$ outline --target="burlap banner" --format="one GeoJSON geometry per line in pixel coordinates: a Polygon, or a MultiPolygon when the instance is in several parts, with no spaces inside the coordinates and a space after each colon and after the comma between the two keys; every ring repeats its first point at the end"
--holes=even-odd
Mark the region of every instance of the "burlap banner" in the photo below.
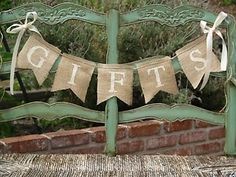
{"type": "Polygon", "coordinates": [[[58,68],[52,88],[52,91],[64,90],[65,89],[70,89],[84,102],[85,100],[90,81],[96,65],[94,62],[92,62],[70,55],[63,54],[59,65],[58,68]]]}
{"type": "MultiPolygon", "coordinates": [[[[205,36],[203,36],[188,44],[182,48],[176,51],[178,58],[184,72],[191,84],[192,84],[193,88],[197,88],[203,77],[206,72],[207,67],[206,52],[206,40],[205,36]]],[[[216,56],[212,51],[212,61],[210,69],[210,72],[217,72],[221,71],[220,67],[220,63],[216,56]]]]}
{"type": "Polygon", "coordinates": [[[39,84],[40,85],[42,84],[47,77],[50,70],[56,60],[59,56],[60,54],[60,50],[52,45],[43,40],[44,39],[37,35],[31,35],[29,38],[21,51],[18,56],[17,64],[17,68],[30,69],[32,69],[39,84]]]}
{"type": "Polygon", "coordinates": [[[105,101],[114,96],[118,97],[121,100],[127,104],[130,105],[132,104],[132,100],[133,94],[132,90],[133,82],[133,70],[131,66],[120,64],[99,64],[98,67],[98,76],[97,97],[97,104],[101,104],[100,103],[105,101]]]}
{"type": "MultiPolygon", "coordinates": [[[[178,93],[174,70],[171,64],[170,57],[165,57],[163,58],[144,62],[135,66],[121,64],[98,64],[98,71],[97,102],[98,104],[114,96],[117,97],[129,105],[133,104],[132,103],[133,68],[137,67],[141,85],[144,95],[146,104],[161,90],[173,94],[178,93]]],[[[194,88],[198,87],[199,83],[203,80],[200,90],[204,88],[209,78],[210,72],[214,72],[225,71],[227,68],[227,47],[222,34],[217,28],[228,15],[222,11],[217,17],[212,27],[207,26],[207,22],[201,20],[200,25],[203,32],[207,37],[201,37],[176,51],[177,56],[185,74],[194,88]],[[222,47],[221,64],[213,52],[213,34],[216,33],[222,40],[222,47]]],[[[38,16],[36,12],[27,12],[24,24],[12,24],[7,30],[8,33],[19,33],[16,42],[13,53],[10,77],[10,93],[13,94],[14,79],[15,67],[26,69],[32,69],[40,86],[47,77],[49,72],[56,60],[59,56],[61,51],[57,48],[44,41],[41,36],[33,35],[30,36],[17,58],[18,51],[21,39],[24,33],[27,29],[40,34],[36,27],[32,24],[37,20],[38,16]],[[33,16],[33,20],[29,21],[29,16],[33,16]]],[[[87,90],[96,64],[80,58],[64,54],[59,65],[52,88],[52,91],[67,89],[71,89],[82,101],[85,101],[87,90]]]]}
{"type": "MultiPolygon", "coordinates": [[[[144,95],[146,103],[150,101],[160,90],[172,94],[177,94],[178,92],[175,76],[170,57],[165,57],[145,61],[136,65],[128,64],[98,64],[97,101],[97,105],[115,96],[127,104],[131,105],[133,96],[132,92],[133,82],[133,68],[136,67],[138,71],[140,82],[144,95]]],[[[84,59],[70,55],[62,54],[61,61],[58,68],[52,88],[52,91],[71,89],[84,103],[92,75],[97,64],[84,59]]],[[[17,68],[32,69],[40,85],[41,85],[48,75],[49,71],[60,54],[60,50],[44,41],[40,36],[32,35],[27,41],[21,52],[19,53],[17,65],[17,68]]],[[[194,88],[198,86],[202,78],[206,72],[207,65],[206,54],[206,37],[201,37],[196,40],[188,44],[176,52],[184,72],[194,88]]],[[[220,71],[220,63],[215,54],[211,54],[213,55],[210,72],[216,72],[220,71]]]]}
{"type": "Polygon", "coordinates": [[[138,68],[138,72],[142,89],[144,94],[146,104],[148,102],[161,90],[169,93],[176,94],[178,93],[178,90],[176,82],[174,70],[171,63],[170,57],[165,57],[160,59],[160,58],[153,61],[147,61],[142,63],[137,66],[138,68]]]}

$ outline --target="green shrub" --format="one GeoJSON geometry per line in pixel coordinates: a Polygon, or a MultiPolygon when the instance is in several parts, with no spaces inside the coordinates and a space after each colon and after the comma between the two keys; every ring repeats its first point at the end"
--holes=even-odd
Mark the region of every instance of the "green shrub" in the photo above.
{"type": "Polygon", "coordinates": [[[224,5],[227,5],[236,4],[236,0],[222,0],[224,5]]]}
{"type": "Polygon", "coordinates": [[[12,6],[12,0],[1,0],[0,3],[0,11],[10,9],[12,6]]]}

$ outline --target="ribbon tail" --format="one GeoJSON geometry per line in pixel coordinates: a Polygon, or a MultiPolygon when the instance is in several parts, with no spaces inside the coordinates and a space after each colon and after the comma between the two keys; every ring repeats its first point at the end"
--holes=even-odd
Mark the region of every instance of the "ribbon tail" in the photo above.
{"type": "Polygon", "coordinates": [[[203,32],[206,33],[208,33],[206,41],[206,65],[205,72],[202,84],[200,90],[201,90],[204,88],[208,81],[210,74],[210,73],[212,69],[211,67],[213,55],[212,47],[213,49],[213,33],[216,32],[216,33],[222,40],[222,47],[221,66],[221,70],[226,70],[227,66],[227,48],[223,37],[220,31],[216,29],[223,21],[227,16],[227,14],[223,12],[221,12],[217,17],[214,23],[212,28],[210,28],[207,26],[205,21],[201,21],[200,23],[200,27],[201,27],[203,32]]]}
{"type": "Polygon", "coordinates": [[[11,65],[10,80],[10,94],[13,95],[14,95],[14,81],[15,71],[17,56],[18,52],[21,39],[25,31],[26,30],[22,30],[22,32],[21,30],[17,37],[16,43],[14,47],[12,59],[11,65]]]}
{"type": "Polygon", "coordinates": [[[226,45],[223,44],[222,52],[221,63],[221,69],[222,71],[226,71],[227,69],[227,61],[228,63],[227,58],[227,49],[226,45]]]}
{"type": "MultiPolygon", "coordinates": [[[[203,80],[200,90],[202,90],[206,85],[209,79],[211,70],[212,58],[212,49],[206,49],[211,52],[209,53],[207,53],[207,58],[206,56],[207,60],[207,64],[203,80]]],[[[209,45],[207,48],[210,47],[209,45]]]]}
{"type": "Polygon", "coordinates": [[[205,72],[202,84],[200,90],[202,90],[204,88],[208,81],[210,75],[212,62],[212,57],[213,51],[212,53],[213,40],[212,42],[213,35],[213,31],[210,31],[208,34],[206,41],[206,60],[207,64],[205,70],[205,72]]]}
{"type": "Polygon", "coordinates": [[[206,72],[204,75],[203,81],[200,89],[201,90],[205,87],[208,81],[210,74],[210,72],[206,72]]]}
{"type": "Polygon", "coordinates": [[[227,56],[228,58],[227,54],[228,55],[226,44],[224,39],[222,35],[218,35],[221,37],[222,41],[222,47],[221,62],[221,69],[222,71],[226,71],[227,69],[227,65],[228,61],[227,56]]]}
{"type": "Polygon", "coordinates": [[[211,43],[210,46],[206,47],[209,48],[207,47],[211,48],[206,50],[209,50],[209,53],[207,55],[207,65],[203,80],[200,90],[202,90],[206,85],[209,79],[211,70],[212,60],[212,53],[213,55],[212,51],[212,47],[211,49],[212,45],[211,43]]]}
{"type": "Polygon", "coordinates": [[[29,30],[34,32],[38,34],[42,37],[40,33],[36,27],[32,25],[32,26],[29,27],[29,30]]]}
{"type": "Polygon", "coordinates": [[[227,67],[227,61],[228,63],[227,58],[228,53],[227,55],[228,52],[227,51],[227,47],[224,39],[223,36],[219,30],[216,30],[215,33],[221,38],[222,42],[222,46],[221,61],[221,71],[226,71],[227,67]]]}

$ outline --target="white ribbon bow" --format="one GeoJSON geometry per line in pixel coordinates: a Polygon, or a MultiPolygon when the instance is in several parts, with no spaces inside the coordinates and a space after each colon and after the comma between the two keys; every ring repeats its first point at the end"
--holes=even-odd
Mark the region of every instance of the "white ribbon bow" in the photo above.
{"type": "Polygon", "coordinates": [[[203,81],[200,90],[201,90],[204,88],[208,81],[210,73],[212,61],[213,55],[212,57],[213,41],[213,33],[215,32],[222,40],[222,46],[221,65],[221,71],[225,71],[227,67],[227,49],[225,41],[222,34],[221,33],[217,28],[227,16],[227,14],[223,12],[220,12],[215,21],[212,28],[211,28],[207,26],[207,22],[203,21],[200,22],[200,26],[203,32],[203,33],[207,34],[206,45],[206,55],[207,63],[203,81]]]}
{"type": "Polygon", "coordinates": [[[19,33],[17,37],[16,43],[14,47],[13,53],[11,66],[10,79],[10,92],[13,96],[14,92],[13,94],[14,79],[15,71],[17,56],[21,39],[26,30],[29,29],[31,31],[38,33],[40,35],[39,31],[38,30],[34,25],[33,27],[33,23],[37,20],[38,16],[36,12],[29,12],[26,14],[26,18],[24,24],[14,24],[9,27],[6,31],[8,32],[6,33],[14,34],[19,33]],[[33,16],[33,21],[28,22],[28,20],[31,15],[33,16]]]}
{"type": "Polygon", "coordinates": [[[1,31],[0,32],[0,46],[2,43],[3,39],[3,35],[1,31]]]}

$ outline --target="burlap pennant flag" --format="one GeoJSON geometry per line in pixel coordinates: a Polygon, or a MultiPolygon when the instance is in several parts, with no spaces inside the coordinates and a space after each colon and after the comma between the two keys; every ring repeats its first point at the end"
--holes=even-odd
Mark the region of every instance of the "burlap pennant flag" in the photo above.
{"type": "MultiPolygon", "coordinates": [[[[192,85],[194,89],[197,88],[201,80],[204,75],[207,64],[206,55],[206,40],[205,36],[203,36],[199,38],[188,44],[182,48],[177,51],[176,52],[177,55],[181,66],[186,76],[192,85]]],[[[217,57],[213,52],[213,56],[211,66],[211,72],[219,72],[220,70],[220,62],[217,58],[217,57]]]]}
{"type": "Polygon", "coordinates": [[[55,76],[54,82],[52,87],[52,91],[64,90],[65,89],[70,89],[84,102],[85,100],[90,81],[96,65],[95,63],[81,58],[66,54],[63,54],[61,60],[60,64],[59,64],[57,72],[55,76]]]}
{"type": "Polygon", "coordinates": [[[148,61],[138,64],[137,68],[141,85],[144,94],[145,102],[148,103],[160,90],[167,92],[167,93],[176,94],[178,93],[177,83],[176,82],[174,70],[171,63],[170,57],[164,57],[164,58],[148,61]]]}
{"type": "Polygon", "coordinates": [[[18,56],[17,63],[17,68],[28,69],[32,69],[39,84],[39,85],[43,85],[42,84],[47,77],[49,73],[49,72],[56,60],[59,56],[61,51],[59,49],[43,40],[43,38],[38,35],[34,34],[35,35],[31,35],[25,44],[18,56]]]}
{"type": "Polygon", "coordinates": [[[98,95],[97,100],[97,104],[101,104],[100,103],[105,101],[112,97],[116,96],[117,97],[124,102],[129,105],[133,104],[132,103],[133,92],[132,88],[133,82],[133,71],[132,67],[124,64],[101,64],[99,65],[98,66],[98,80],[97,93],[98,95]]]}

